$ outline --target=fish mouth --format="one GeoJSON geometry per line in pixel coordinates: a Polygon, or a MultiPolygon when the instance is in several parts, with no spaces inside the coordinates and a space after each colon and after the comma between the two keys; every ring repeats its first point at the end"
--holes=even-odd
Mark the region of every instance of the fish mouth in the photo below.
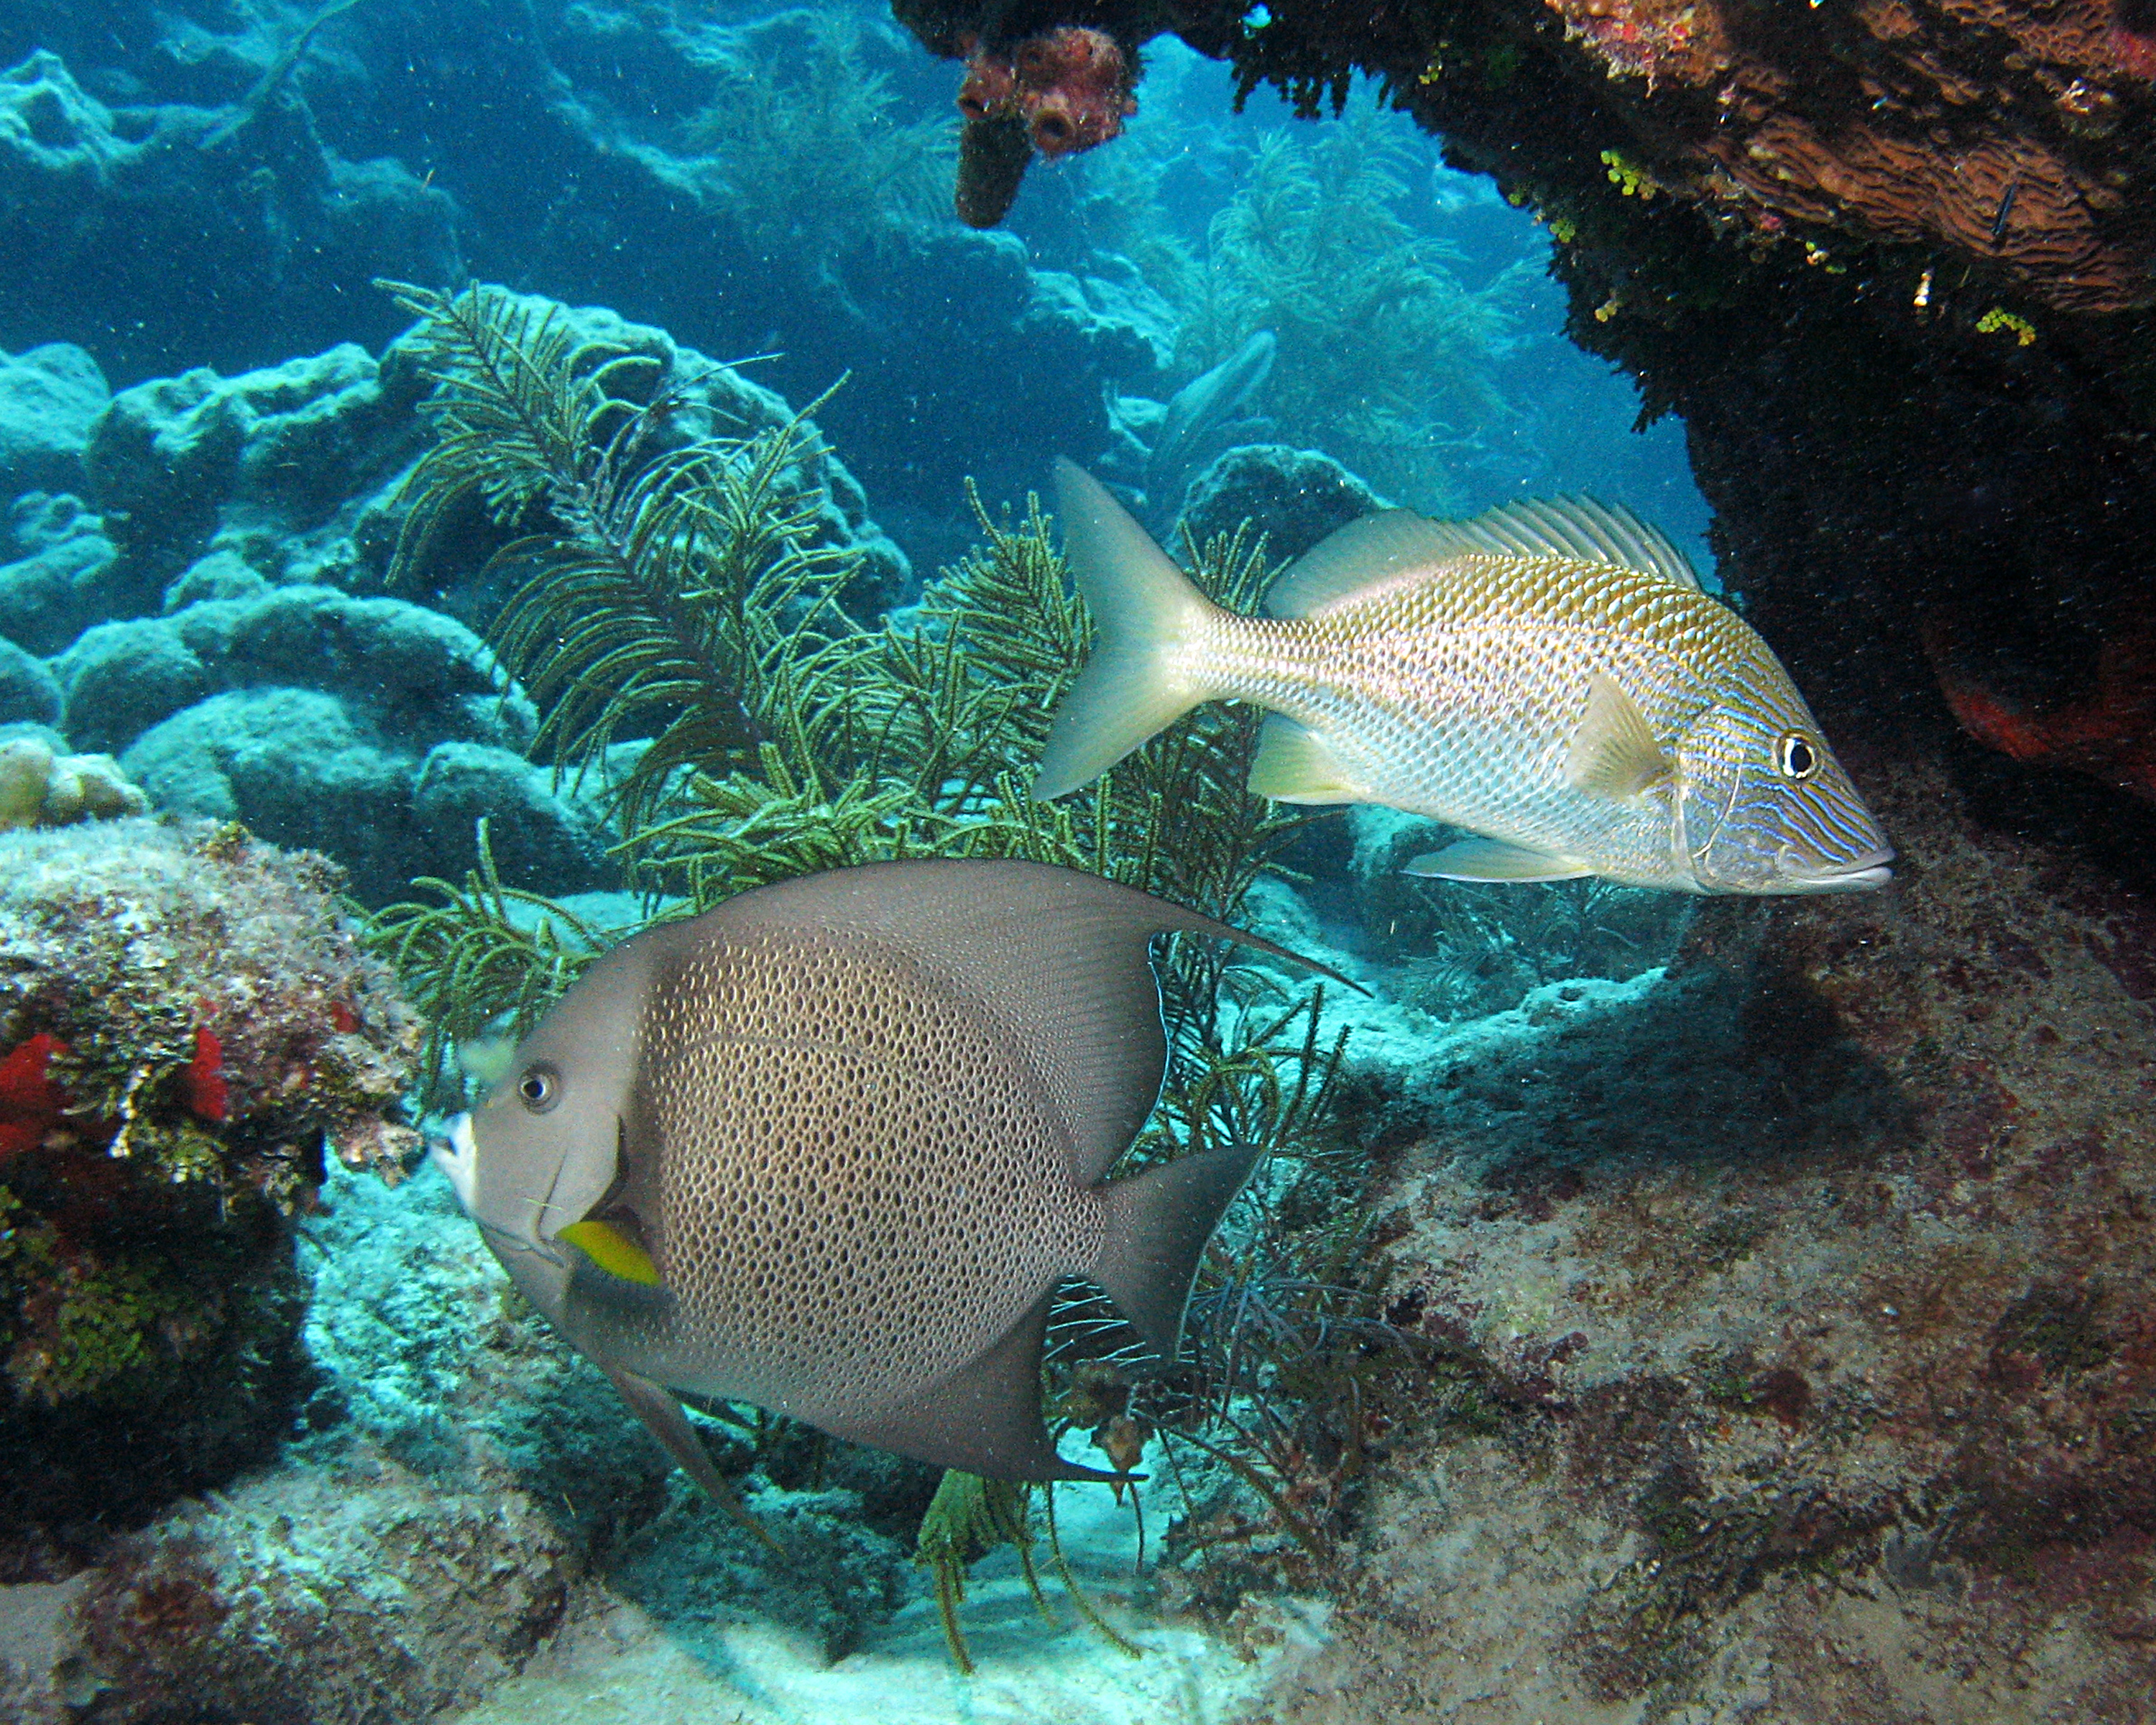
{"type": "Polygon", "coordinates": [[[473,1210],[476,1165],[476,1150],[470,1112],[459,1113],[447,1122],[446,1137],[430,1137],[428,1143],[429,1158],[449,1181],[462,1207],[469,1216],[473,1210]]]}
{"type": "Polygon", "coordinates": [[[1887,885],[1894,877],[1891,864],[1897,855],[1891,847],[1882,847],[1838,863],[1830,869],[1791,875],[1784,880],[1780,889],[1785,892],[1806,894],[1863,891],[1887,885]]]}

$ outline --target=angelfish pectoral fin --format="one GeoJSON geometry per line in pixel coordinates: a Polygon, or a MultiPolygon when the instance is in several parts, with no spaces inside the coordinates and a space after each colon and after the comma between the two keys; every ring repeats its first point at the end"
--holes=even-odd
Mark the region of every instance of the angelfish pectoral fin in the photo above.
{"type": "Polygon", "coordinates": [[[677,1399],[660,1384],[595,1357],[595,1361],[624,1400],[678,1465],[735,1521],[779,1557],[786,1555],[770,1532],[749,1513],[709,1458],[677,1399]]]}
{"type": "Polygon", "coordinates": [[[1409,875],[1472,882],[1531,883],[1579,878],[1594,874],[1593,869],[1573,860],[1491,839],[1473,838],[1458,840],[1439,852],[1415,856],[1400,871],[1409,875]]]}
{"type": "Polygon", "coordinates": [[[1565,780],[1576,789],[1620,801],[1635,796],[1671,772],[1670,761],[1640,708],[1613,679],[1599,670],[1590,677],[1588,702],[1579,730],[1568,751],[1563,770],[1565,780]]]}

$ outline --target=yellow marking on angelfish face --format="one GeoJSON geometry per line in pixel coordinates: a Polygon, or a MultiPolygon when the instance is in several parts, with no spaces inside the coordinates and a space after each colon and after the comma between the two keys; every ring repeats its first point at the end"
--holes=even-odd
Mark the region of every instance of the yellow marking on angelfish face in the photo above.
{"type": "Polygon", "coordinates": [[[658,1286],[661,1279],[649,1254],[627,1235],[605,1221],[588,1219],[562,1228],[555,1237],[578,1248],[601,1269],[621,1279],[646,1286],[658,1286]]]}

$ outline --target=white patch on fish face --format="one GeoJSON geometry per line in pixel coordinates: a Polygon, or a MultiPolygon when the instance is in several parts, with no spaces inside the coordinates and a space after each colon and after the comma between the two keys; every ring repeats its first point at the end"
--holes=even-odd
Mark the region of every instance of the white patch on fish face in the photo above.
{"type": "Polygon", "coordinates": [[[1857,890],[1885,883],[1893,853],[1879,826],[1799,700],[1790,689],[1784,699],[1713,708],[1693,723],[1680,746],[1685,848],[1699,889],[1708,893],[1791,894],[1857,890]]]}
{"type": "Polygon", "coordinates": [[[472,1134],[470,1115],[467,1112],[457,1114],[448,1124],[448,1137],[432,1140],[429,1147],[429,1158],[449,1180],[463,1209],[469,1215],[473,1209],[476,1158],[476,1148],[472,1134]]]}

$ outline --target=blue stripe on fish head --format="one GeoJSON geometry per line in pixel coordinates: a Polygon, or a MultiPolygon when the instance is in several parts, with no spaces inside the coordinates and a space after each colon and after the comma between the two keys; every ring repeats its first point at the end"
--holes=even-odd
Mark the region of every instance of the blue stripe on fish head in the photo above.
{"type": "Polygon", "coordinates": [[[1720,691],[1724,700],[1699,716],[1679,742],[1681,838],[1699,888],[1712,893],[1805,893],[1880,884],[1892,852],[1875,819],[1795,690],[1775,665],[1768,686],[1757,689],[1734,677],[1720,691]]]}

